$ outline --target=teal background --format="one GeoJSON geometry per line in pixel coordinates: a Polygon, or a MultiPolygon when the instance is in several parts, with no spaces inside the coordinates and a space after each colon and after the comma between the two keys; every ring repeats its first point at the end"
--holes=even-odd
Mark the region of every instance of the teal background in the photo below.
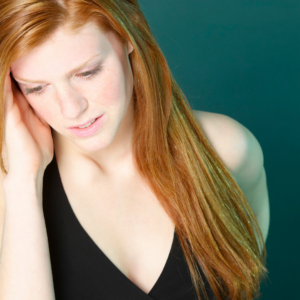
{"type": "Polygon", "coordinates": [[[266,169],[270,203],[270,228],[266,244],[267,250],[267,267],[269,271],[269,280],[261,283],[262,300],[300,299],[300,273],[300,236],[299,232],[300,206],[299,188],[300,152],[300,131],[299,127],[300,99],[300,1],[290,0],[231,1],[169,0],[138,0],[153,33],[165,56],[175,78],[187,97],[193,109],[220,113],[230,116],[245,126],[255,135],[263,149],[266,169]]]}

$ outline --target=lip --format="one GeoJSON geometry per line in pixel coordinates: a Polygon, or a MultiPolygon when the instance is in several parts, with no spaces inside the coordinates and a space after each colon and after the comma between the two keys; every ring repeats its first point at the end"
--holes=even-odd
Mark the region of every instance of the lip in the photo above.
{"type": "Polygon", "coordinates": [[[89,123],[95,119],[99,118],[100,116],[93,118],[82,124],[71,127],[68,127],[68,129],[72,129],[84,126],[89,123]]]}
{"type": "Polygon", "coordinates": [[[97,132],[97,130],[101,127],[105,115],[104,114],[97,118],[96,118],[95,122],[89,126],[85,128],[79,129],[81,128],[69,128],[68,130],[78,137],[87,137],[92,135],[97,132]]]}

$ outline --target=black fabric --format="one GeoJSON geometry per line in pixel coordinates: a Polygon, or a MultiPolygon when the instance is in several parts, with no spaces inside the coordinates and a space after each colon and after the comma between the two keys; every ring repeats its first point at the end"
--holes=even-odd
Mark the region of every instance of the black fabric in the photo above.
{"type": "MultiPolygon", "coordinates": [[[[49,244],[53,278],[56,300],[122,300],[126,299],[137,300],[197,300],[196,293],[194,289],[186,262],[175,231],[172,247],[167,261],[161,274],[151,291],[147,294],[138,287],[121,272],[107,257],[98,247],[83,228],[74,213],[65,193],[60,176],[55,155],[52,162],[48,165],[44,173],[43,192],[43,208],[49,244]]],[[[215,299],[207,281],[202,272],[201,274],[204,279],[209,299],[215,299]]]]}

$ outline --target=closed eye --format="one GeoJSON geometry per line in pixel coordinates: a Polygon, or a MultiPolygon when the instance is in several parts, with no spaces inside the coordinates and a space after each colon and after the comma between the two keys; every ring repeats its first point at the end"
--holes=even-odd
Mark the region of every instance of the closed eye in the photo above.
{"type": "MultiPolygon", "coordinates": [[[[76,76],[81,78],[85,80],[90,80],[94,77],[101,71],[102,67],[102,66],[99,65],[94,69],[93,70],[84,72],[77,75],[76,76]]],[[[30,89],[25,88],[26,95],[31,94],[42,94],[45,90],[46,89],[42,90],[42,86],[40,86],[30,89]]]]}

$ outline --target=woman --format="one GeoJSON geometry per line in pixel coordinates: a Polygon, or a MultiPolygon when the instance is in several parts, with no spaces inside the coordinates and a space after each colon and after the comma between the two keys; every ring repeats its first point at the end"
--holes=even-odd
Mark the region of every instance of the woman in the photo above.
{"type": "Polygon", "coordinates": [[[262,233],[262,213],[267,211],[266,185],[261,148],[251,133],[239,123],[223,115],[191,110],[185,97],[172,76],[165,59],[154,39],[136,0],[124,0],[14,1],[1,1],[0,39],[1,89],[4,119],[1,119],[1,133],[5,143],[9,164],[8,173],[1,158],[1,169],[6,175],[3,184],[5,199],[5,222],[1,254],[0,299],[20,298],[43,299],[252,299],[259,293],[260,280],[268,273],[265,267],[267,225],[262,233]]]}

